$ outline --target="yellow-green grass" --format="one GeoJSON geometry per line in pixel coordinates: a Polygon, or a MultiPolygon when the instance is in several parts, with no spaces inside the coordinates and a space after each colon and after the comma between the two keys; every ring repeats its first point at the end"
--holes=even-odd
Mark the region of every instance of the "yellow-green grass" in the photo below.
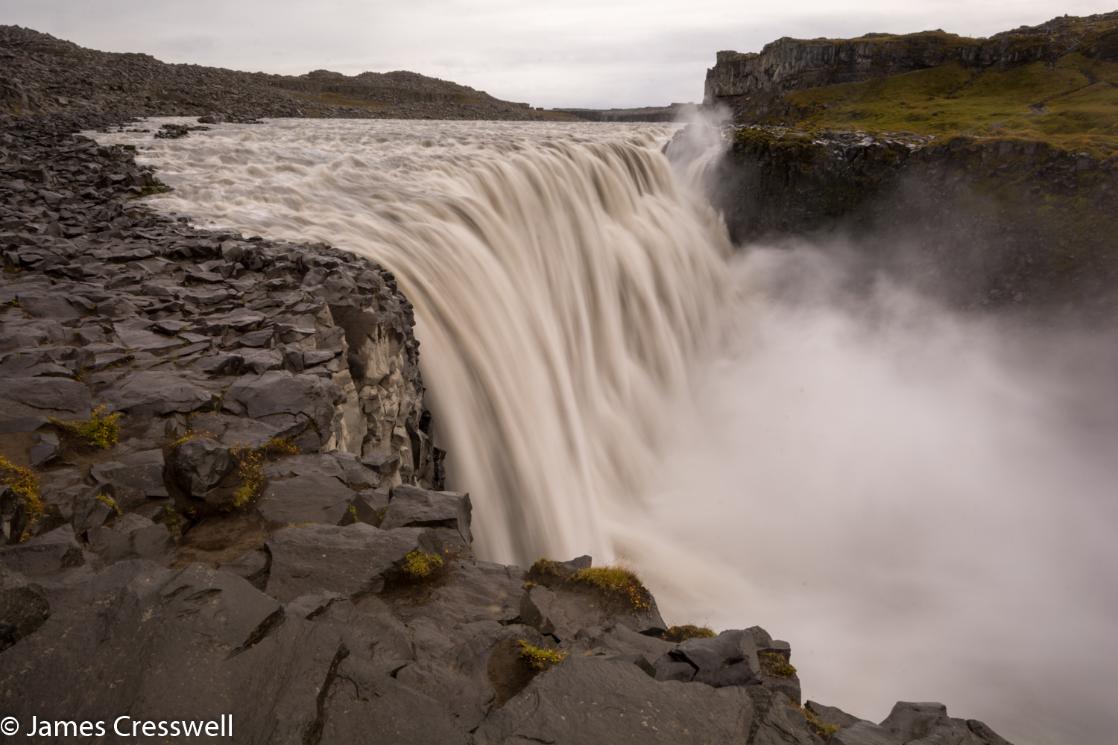
{"type": "Polygon", "coordinates": [[[807,89],[788,93],[787,98],[802,114],[796,126],[806,129],[857,129],[872,132],[904,132],[942,136],[960,135],[1041,140],[1069,150],[1090,152],[1104,158],[1118,153],[1118,62],[1103,61],[1069,53],[1052,65],[1040,62],[1002,69],[971,70],[958,63],[867,81],[807,89]]]}
{"type": "Polygon", "coordinates": [[[520,658],[526,662],[532,670],[543,671],[563,661],[568,656],[566,651],[538,647],[525,640],[518,640],[520,658]]]}

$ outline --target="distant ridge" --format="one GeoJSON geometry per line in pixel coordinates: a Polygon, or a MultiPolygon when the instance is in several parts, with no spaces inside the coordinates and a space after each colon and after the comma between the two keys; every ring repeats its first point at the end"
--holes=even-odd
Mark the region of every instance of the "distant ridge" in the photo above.
{"type": "Polygon", "coordinates": [[[319,117],[492,119],[524,120],[541,119],[569,119],[568,115],[534,109],[528,104],[505,101],[469,87],[407,71],[383,73],[367,72],[352,76],[320,69],[300,76],[253,73],[189,64],[166,64],[147,54],[100,52],[20,26],[0,26],[0,112],[19,115],[90,111],[125,116],[177,115],[192,116],[216,113],[234,117],[319,117]]]}

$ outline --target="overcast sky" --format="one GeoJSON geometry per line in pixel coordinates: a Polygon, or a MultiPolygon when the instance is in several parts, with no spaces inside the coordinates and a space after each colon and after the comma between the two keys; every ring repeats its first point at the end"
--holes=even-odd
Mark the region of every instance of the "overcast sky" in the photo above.
{"type": "Polygon", "coordinates": [[[1118,2],[949,0],[832,2],[820,0],[750,2],[746,0],[191,0],[0,0],[0,23],[28,26],[100,50],[148,52],[161,60],[294,74],[322,67],[347,73],[406,69],[467,84],[502,98],[546,106],[637,106],[701,100],[703,75],[718,49],[754,50],[779,37],[853,36],[872,31],[905,32],[937,28],[968,35],[986,35],[1024,24],[1035,24],[1065,13],[1080,15],[1116,9],[1118,2]]]}

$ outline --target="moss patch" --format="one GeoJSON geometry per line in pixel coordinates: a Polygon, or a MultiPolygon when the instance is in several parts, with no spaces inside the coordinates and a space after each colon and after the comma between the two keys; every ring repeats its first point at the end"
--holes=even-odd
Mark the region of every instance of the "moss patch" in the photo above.
{"type": "Polygon", "coordinates": [[[796,669],[782,653],[770,651],[763,651],[758,654],[760,660],[761,670],[764,674],[775,677],[792,677],[797,673],[796,669]]]}
{"type": "Polygon", "coordinates": [[[717,634],[709,627],[686,624],[685,625],[673,626],[669,627],[662,635],[663,639],[670,642],[678,643],[695,638],[712,638],[717,634]]]}
{"type": "Polygon", "coordinates": [[[608,596],[624,601],[635,610],[647,610],[651,608],[652,598],[648,590],[632,571],[616,566],[600,567],[583,569],[574,573],[571,579],[573,583],[594,588],[608,596]]]}
{"type": "Polygon", "coordinates": [[[246,448],[232,448],[230,452],[237,464],[237,472],[240,483],[233,493],[232,505],[233,509],[242,509],[259,496],[263,489],[264,483],[263,467],[265,459],[265,453],[263,449],[246,448]]]}
{"type": "Polygon", "coordinates": [[[97,501],[103,504],[113,511],[117,516],[121,516],[123,512],[119,505],[114,498],[103,493],[99,493],[94,497],[97,501]]]}
{"type": "Polygon", "coordinates": [[[400,568],[403,575],[414,581],[422,581],[430,578],[440,571],[444,566],[444,561],[440,555],[416,549],[406,555],[400,568]]]}
{"type": "Polygon", "coordinates": [[[803,706],[796,707],[804,717],[809,727],[820,737],[824,740],[827,740],[839,730],[838,725],[823,722],[815,713],[803,706]]]}
{"type": "MultiPolygon", "coordinates": [[[[44,513],[44,507],[40,494],[40,486],[38,477],[31,469],[16,465],[7,458],[0,454],[0,483],[9,488],[21,502],[25,511],[28,526],[32,525],[44,513]]],[[[27,536],[23,535],[21,540],[27,536]]]]}
{"type": "Polygon", "coordinates": [[[63,421],[52,418],[51,422],[72,436],[80,440],[86,445],[100,449],[106,449],[110,448],[119,442],[121,412],[109,412],[107,405],[98,405],[91,413],[90,420],[75,420],[63,421]]]}
{"type": "Polygon", "coordinates": [[[542,671],[562,662],[568,656],[566,651],[551,649],[534,646],[525,640],[518,640],[520,658],[533,670],[542,671]]]}

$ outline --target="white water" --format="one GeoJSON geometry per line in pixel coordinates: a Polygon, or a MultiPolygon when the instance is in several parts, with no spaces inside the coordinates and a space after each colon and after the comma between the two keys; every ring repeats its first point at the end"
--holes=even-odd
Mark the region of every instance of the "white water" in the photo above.
{"type": "Polygon", "coordinates": [[[454,485],[472,492],[480,554],[506,562],[591,553],[599,563],[620,559],[639,569],[672,622],[705,622],[724,629],[757,623],[792,642],[808,696],[880,719],[895,699],[944,699],[954,714],[984,719],[1020,745],[1102,743],[1114,724],[1107,698],[1117,688],[1115,502],[1118,421],[1096,377],[1109,373],[1090,339],[1037,339],[1007,324],[960,318],[885,282],[867,297],[850,297],[838,289],[843,266],[814,250],[730,252],[723,228],[692,187],[702,171],[692,162],[676,171],[659,150],[672,126],[280,121],[252,127],[226,126],[171,142],[125,133],[101,139],[136,144],[175,191],[151,200],[159,208],[191,214],[198,222],[281,238],[322,240],[374,258],[393,270],[416,307],[423,368],[454,485]],[[1039,364],[1061,355],[1075,361],[1063,368],[1039,364]]]}

